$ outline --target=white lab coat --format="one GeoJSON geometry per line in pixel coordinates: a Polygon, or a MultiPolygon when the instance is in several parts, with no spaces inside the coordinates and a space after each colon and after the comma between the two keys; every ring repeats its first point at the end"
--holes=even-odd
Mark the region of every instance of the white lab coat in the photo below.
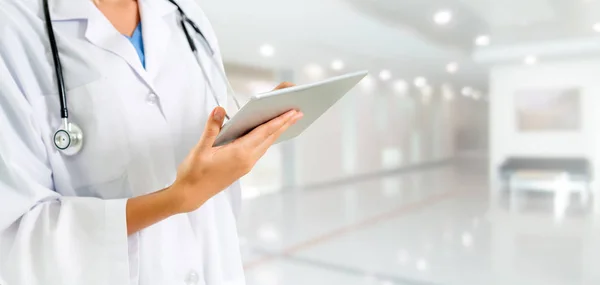
{"type": "MultiPolygon", "coordinates": [[[[74,157],[63,156],[53,147],[52,136],[61,123],[53,63],[43,18],[41,0],[0,0],[0,279],[3,285],[112,285],[131,284],[152,285],[183,284],[232,285],[245,284],[235,220],[240,198],[238,182],[213,198],[196,211],[171,217],[128,237],[126,226],[126,199],[163,189],[174,181],[177,167],[200,137],[208,114],[216,105],[184,36],[175,7],[166,0],[139,0],[147,66],[145,70],[132,44],[120,34],[89,0],[49,0],[67,87],[70,118],[84,130],[85,141],[82,151],[74,157]]],[[[185,12],[201,29],[216,53],[221,69],[222,64],[214,32],[195,0],[177,0],[185,12]]],[[[226,102],[226,88],[215,66],[205,53],[200,52],[204,66],[221,102],[226,102]]]]}

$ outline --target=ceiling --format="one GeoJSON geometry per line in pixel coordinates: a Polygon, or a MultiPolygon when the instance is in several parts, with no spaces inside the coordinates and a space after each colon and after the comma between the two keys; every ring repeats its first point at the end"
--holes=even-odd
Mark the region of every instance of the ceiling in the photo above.
{"type": "Polygon", "coordinates": [[[384,69],[390,69],[394,77],[409,80],[418,76],[425,76],[436,83],[449,81],[486,87],[488,65],[506,61],[521,61],[525,55],[539,53],[551,58],[552,44],[561,56],[570,55],[564,49],[572,49],[569,53],[582,54],[600,54],[600,35],[592,30],[593,23],[600,21],[600,0],[304,0],[300,1],[282,0],[199,0],[215,29],[226,61],[262,67],[299,68],[311,63],[328,67],[334,58],[343,60],[347,70],[368,69],[375,74],[384,69]],[[453,20],[447,25],[441,26],[434,23],[433,15],[444,8],[453,12],[453,20]],[[475,49],[473,40],[479,34],[490,34],[491,46],[475,49]],[[270,58],[262,57],[258,51],[260,46],[268,42],[275,47],[275,55],[270,58]],[[459,71],[453,75],[446,73],[446,65],[450,62],[459,62],[459,71]]]}

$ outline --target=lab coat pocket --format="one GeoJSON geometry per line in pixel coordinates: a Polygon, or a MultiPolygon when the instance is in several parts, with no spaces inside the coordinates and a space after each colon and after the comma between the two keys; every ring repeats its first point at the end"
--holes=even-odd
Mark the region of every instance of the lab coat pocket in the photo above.
{"type": "MultiPolygon", "coordinates": [[[[122,111],[122,104],[118,93],[107,79],[101,78],[85,85],[68,90],[67,95],[70,121],[78,125],[83,131],[83,148],[79,153],[73,156],[60,155],[60,162],[66,171],[53,174],[64,177],[55,177],[55,179],[66,181],[76,190],[80,189],[85,192],[86,196],[108,197],[121,196],[128,192],[126,180],[127,167],[130,160],[129,141],[126,131],[126,118],[122,111]],[[101,187],[96,187],[103,185],[111,185],[117,188],[101,187]],[[110,183],[118,180],[122,181],[118,183],[110,183]]],[[[60,124],[59,103],[58,96],[43,96],[48,117],[51,131],[56,130],[60,124]]],[[[57,150],[52,148],[53,154],[60,154],[57,150]]]]}
{"type": "MultiPolygon", "coordinates": [[[[71,117],[84,130],[84,145],[82,150],[78,155],[71,157],[65,157],[65,161],[71,165],[72,180],[76,187],[84,187],[112,181],[122,176],[126,171],[130,159],[129,144],[126,131],[126,120],[122,110],[122,104],[117,92],[107,80],[101,79],[68,92],[71,117]]],[[[96,193],[100,195],[105,195],[105,193],[96,193]]],[[[124,191],[115,189],[112,191],[124,191]]]]}

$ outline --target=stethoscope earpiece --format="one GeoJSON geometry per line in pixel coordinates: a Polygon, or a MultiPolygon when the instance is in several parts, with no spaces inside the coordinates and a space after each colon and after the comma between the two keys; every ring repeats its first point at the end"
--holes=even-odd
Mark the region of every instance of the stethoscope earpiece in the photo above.
{"type": "Polygon", "coordinates": [[[81,129],[75,123],[69,123],[66,119],[61,126],[55,133],[53,139],[55,147],[62,153],[68,156],[72,156],[80,152],[82,148],[83,144],[83,133],[81,129]]]}

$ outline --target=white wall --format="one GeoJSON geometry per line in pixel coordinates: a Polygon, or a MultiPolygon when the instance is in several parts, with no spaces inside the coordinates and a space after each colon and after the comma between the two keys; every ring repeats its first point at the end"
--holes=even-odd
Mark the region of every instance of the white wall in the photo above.
{"type": "Polygon", "coordinates": [[[490,74],[490,158],[490,169],[491,177],[496,177],[498,166],[509,156],[536,156],[555,157],[584,156],[590,158],[594,163],[596,169],[600,168],[600,157],[596,146],[600,139],[600,131],[598,127],[600,116],[600,58],[595,59],[577,60],[543,63],[533,66],[515,65],[495,66],[490,74]],[[518,133],[514,105],[515,92],[519,90],[537,88],[565,88],[578,87],[581,91],[582,131],[573,132],[518,133]]]}
{"type": "MultiPolygon", "coordinates": [[[[439,87],[435,89],[429,101],[424,100],[422,93],[411,86],[408,94],[402,95],[395,91],[392,82],[383,82],[373,76],[373,84],[370,88],[360,84],[340,101],[304,133],[294,141],[296,153],[296,180],[299,186],[317,184],[346,178],[363,174],[375,173],[391,169],[454,157],[454,104],[458,98],[448,101],[441,97],[439,87]]],[[[304,77],[300,71],[298,81],[302,83],[318,79],[304,77]]],[[[324,73],[323,77],[332,76],[324,73]]]]}
{"type": "MultiPolygon", "coordinates": [[[[274,146],[243,180],[246,196],[253,196],[278,190],[283,186],[306,186],[335,181],[363,174],[377,173],[382,171],[456,157],[457,146],[455,142],[459,125],[463,131],[476,136],[486,136],[474,123],[485,121],[487,109],[484,102],[478,101],[459,95],[461,86],[454,87],[452,98],[444,97],[438,83],[434,85],[432,94],[428,99],[409,82],[409,90],[403,94],[395,90],[393,81],[384,82],[373,76],[371,85],[360,84],[317,121],[299,137],[286,144],[274,146]]],[[[228,65],[228,74],[235,89],[242,94],[250,94],[253,82],[271,82],[263,86],[265,91],[271,88],[280,80],[279,72],[260,72],[250,69],[228,65]]],[[[284,72],[293,74],[293,81],[298,84],[312,82],[336,75],[332,72],[324,71],[318,76],[309,76],[305,70],[289,70],[284,72]]]]}

